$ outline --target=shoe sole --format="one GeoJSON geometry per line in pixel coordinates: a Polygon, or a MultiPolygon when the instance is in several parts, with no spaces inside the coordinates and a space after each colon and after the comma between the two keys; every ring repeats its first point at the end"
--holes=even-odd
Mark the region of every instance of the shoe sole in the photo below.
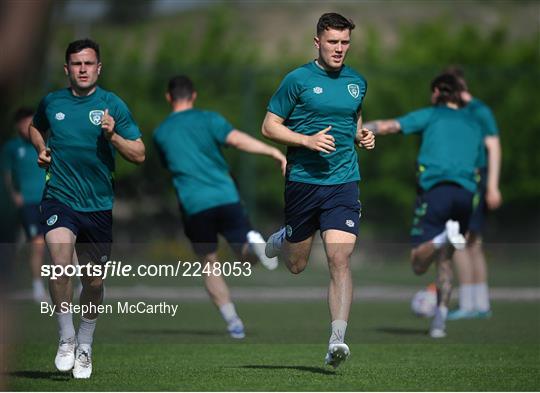
{"type": "Polygon", "coordinates": [[[431,331],[430,332],[430,337],[435,338],[445,338],[447,333],[439,329],[435,329],[431,331]]]}
{"type": "Polygon", "coordinates": [[[330,359],[325,359],[325,364],[329,365],[335,368],[339,367],[341,364],[347,360],[350,354],[350,350],[349,350],[345,347],[337,346],[333,348],[332,353],[330,359]]]}

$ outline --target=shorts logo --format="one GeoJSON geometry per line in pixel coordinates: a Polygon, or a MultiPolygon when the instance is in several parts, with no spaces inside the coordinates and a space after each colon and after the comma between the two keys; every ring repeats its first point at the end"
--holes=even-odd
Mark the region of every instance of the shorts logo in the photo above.
{"type": "Polygon", "coordinates": [[[323,92],[323,88],[318,86],[313,88],[313,92],[316,94],[322,94],[323,92]]]}
{"type": "Polygon", "coordinates": [[[353,220],[346,220],[345,224],[349,227],[351,228],[354,227],[355,224],[353,220]]]}
{"type": "Polygon", "coordinates": [[[57,222],[58,218],[58,215],[54,214],[48,218],[46,222],[48,226],[52,226],[53,225],[57,222]]]}
{"type": "Polygon", "coordinates": [[[291,238],[290,237],[292,236],[293,230],[291,226],[289,225],[287,225],[286,228],[286,233],[287,237],[291,238]]]}
{"type": "Polygon", "coordinates": [[[65,119],[65,114],[61,112],[59,112],[55,114],[55,119],[61,121],[65,119]]]}
{"type": "Polygon", "coordinates": [[[100,110],[93,110],[89,112],[89,118],[92,124],[96,125],[100,125],[101,123],[102,118],[104,114],[104,111],[100,110]]]}
{"type": "Polygon", "coordinates": [[[356,84],[348,84],[348,86],[347,87],[349,92],[353,98],[358,98],[359,96],[359,86],[356,84]]]}
{"type": "Polygon", "coordinates": [[[105,263],[109,260],[108,259],[107,255],[102,255],[100,259],[101,263],[105,263]]]}

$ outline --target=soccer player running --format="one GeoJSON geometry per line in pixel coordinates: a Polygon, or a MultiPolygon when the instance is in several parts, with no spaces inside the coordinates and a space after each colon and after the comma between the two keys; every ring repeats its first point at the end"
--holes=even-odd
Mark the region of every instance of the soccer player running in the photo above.
{"type": "Polygon", "coordinates": [[[47,301],[47,296],[44,284],[40,274],[40,269],[44,259],[45,245],[39,207],[45,184],[45,171],[37,165],[37,155],[29,136],[29,128],[34,112],[31,108],[21,107],[14,113],[14,122],[18,135],[5,144],[3,158],[3,176],[7,190],[14,205],[18,208],[20,217],[27,239],[30,243],[30,263],[32,278],[33,299],[37,302],[47,301]]]}
{"type": "Polygon", "coordinates": [[[420,133],[423,137],[417,161],[418,171],[418,194],[415,206],[411,238],[413,245],[411,259],[413,271],[417,274],[424,274],[435,260],[437,266],[437,308],[430,327],[430,335],[434,338],[446,337],[446,321],[452,285],[451,257],[454,249],[463,250],[466,241],[464,235],[467,231],[473,207],[473,196],[477,189],[476,170],[482,142],[482,131],[469,111],[464,109],[460,93],[459,81],[452,74],[442,74],[435,78],[431,84],[433,106],[416,110],[396,119],[368,122],[365,126],[379,135],[389,134],[401,132],[405,135],[420,133]]]}
{"type": "Polygon", "coordinates": [[[277,160],[284,174],[287,160],[284,155],[278,150],[236,129],[221,115],[215,112],[194,109],[197,93],[191,80],[187,76],[181,75],[170,79],[165,97],[173,111],[155,130],[153,138],[165,166],[171,172],[184,223],[185,232],[192,244],[193,249],[211,273],[203,275],[205,286],[213,303],[218,307],[227,325],[228,331],[231,337],[240,339],[245,337],[244,326],[236,311],[230,295],[228,287],[222,275],[215,275],[212,266],[217,265],[218,234],[222,234],[240,258],[251,261],[257,259],[270,270],[276,269],[278,263],[277,258],[267,258],[264,252],[265,242],[261,234],[252,229],[235,184],[229,173],[229,169],[221,151],[222,147],[230,146],[245,152],[267,156],[277,160]]]}
{"type": "Polygon", "coordinates": [[[487,278],[487,266],[482,244],[482,234],[487,209],[492,210],[498,209],[503,201],[499,187],[499,180],[501,164],[501,147],[497,124],[492,112],[486,104],[471,95],[466,82],[463,71],[460,67],[450,67],[446,71],[456,76],[462,88],[461,97],[465,104],[465,109],[469,111],[481,125],[483,134],[484,148],[482,147],[478,166],[479,170],[478,203],[475,207],[469,225],[469,235],[467,239],[467,247],[462,251],[455,253],[453,259],[457,269],[459,284],[459,308],[448,313],[448,320],[452,320],[476,318],[489,318],[491,314],[487,278]]]}
{"type": "Polygon", "coordinates": [[[300,273],[306,268],[316,231],[320,230],[324,245],[330,273],[328,300],[331,317],[331,333],[325,363],[337,368],[349,355],[350,351],[344,341],[352,298],[353,287],[350,266],[350,259],[357,238],[360,210],[358,183],[360,179],[355,143],[368,149],[373,149],[375,145],[374,133],[361,128],[361,107],[368,86],[365,80],[358,72],[343,64],[350,46],[351,32],[355,26],[351,20],[335,13],[325,13],[318,20],[314,42],[319,54],[317,59],[294,70],[286,76],[270,101],[261,131],[265,137],[288,146],[287,158],[288,162],[285,189],[285,226],[271,236],[266,245],[267,257],[280,256],[294,275],[300,273]]]}
{"type": "MultiPolygon", "coordinates": [[[[45,238],[53,263],[62,266],[79,263],[105,264],[110,258],[112,235],[113,179],[116,151],[129,162],[140,164],[145,160],[145,150],[140,131],[125,103],[116,95],[97,86],[98,79],[102,68],[99,45],[92,40],[85,39],[71,42],[66,49],[64,70],[69,80],[69,87],[50,93],[42,99],[30,127],[31,140],[38,153],[38,165],[47,168],[47,179],[41,207],[45,230],[45,238]],[[45,135],[48,130],[49,134],[46,144],[45,135]]],[[[70,278],[65,275],[49,282],[50,291],[58,322],[60,339],[55,364],[59,371],[68,371],[72,369],[74,378],[89,378],[92,371],[92,341],[98,315],[91,310],[103,302],[103,277],[84,274],[81,278],[83,287],[79,302],[89,307],[90,312],[82,314],[79,329],[76,336],[71,312],[62,312],[61,303],[72,301],[73,292],[70,278]]]]}

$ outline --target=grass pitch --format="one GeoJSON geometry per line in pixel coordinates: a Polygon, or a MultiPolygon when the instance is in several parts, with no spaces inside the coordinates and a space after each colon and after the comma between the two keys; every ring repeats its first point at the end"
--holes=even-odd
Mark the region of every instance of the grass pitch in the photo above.
{"type": "Polygon", "coordinates": [[[429,321],[412,316],[407,302],[359,302],[353,306],[346,338],[353,354],[341,368],[335,370],[322,366],[328,337],[328,312],[325,304],[318,301],[301,303],[238,303],[237,307],[246,324],[248,337],[241,341],[229,339],[225,333],[225,327],[214,307],[207,303],[179,304],[180,310],[175,318],[146,315],[105,315],[98,323],[94,345],[94,372],[90,381],[73,380],[70,375],[57,372],[53,364],[56,347],[56,322],[52,319],[39,313],[37,305],[19,302],[18,339],[7,374],[8,389],[20,391],[117,391],[158,391],[165,390],[198,391],[333,391],[429,390],[466,391],[474,390],[535,391],[540,389],[540,305],[533,302],[499,302],[493,305],[494,315],[490,320],[453,321],[448,323],[448,338],[433,340],[426,335],[429,321]]]}

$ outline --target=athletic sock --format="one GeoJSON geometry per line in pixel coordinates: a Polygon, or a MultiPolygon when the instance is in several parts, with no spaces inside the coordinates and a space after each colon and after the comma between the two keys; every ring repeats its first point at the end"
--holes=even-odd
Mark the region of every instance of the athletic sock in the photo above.
{"type": "Polygon", "coordinates": [[[219,309],[224,320],[228,323],[230,323],[235,320],[239,318],[235,309],[235,307],[233,303],[228,303],[219,307],[219,309]]]}
{"type": "Polygon", "coordinates": [[[40,278],[35,278],[37,279],[33,279],[32,285],[34,298],[37,299],[44,300],[46,297],[46,293],[45,286],[42,279],[40,278]]]}
{"type": "Polygon", "coordinates": [[[73,324],[72,313],[68,312],[69,313],[56,313],[58,323],[59,327],[59,335],[61,341],[67,341],[75,338],[75,329],[73,324]]]}
{"type": "Polygon", "coordinates": [[[475,310],[474,293],[474,289],[475,285],[471,284],[462,284],[459,288],[459,309],[469,312],[475,310]]]}
{"type": "Polygon", "coordinates": [[[84,344],[91,346],[93,342],[93,335],[95,330],[97,318],[95,319],[87,319],[81,316],[81,321],[77,337],[79,345],[84,344]]]}
{"type": "Polygon", "coordinates": [[[334,320],[331,324],[331,334],[329,342],[329,344],[339,344],[344,343],[344,339],[346,331],[347,326],[347,322],[343,320],[334,320]]]}
{"type": "Polygon", "coordinates": [[[444,231],[439,234],[432,239],[433,246],[434,244],[435,249],[438,249],[448,243],[447,231],[445,229],[444,231]]]}
{"type": "Polygon", "coordinates": [[[472,285],[473,286],[473,290],[476,310],[482,312],[486,312],[490,310],[489,293],[488,286],[486,282],[472,285]]]}

